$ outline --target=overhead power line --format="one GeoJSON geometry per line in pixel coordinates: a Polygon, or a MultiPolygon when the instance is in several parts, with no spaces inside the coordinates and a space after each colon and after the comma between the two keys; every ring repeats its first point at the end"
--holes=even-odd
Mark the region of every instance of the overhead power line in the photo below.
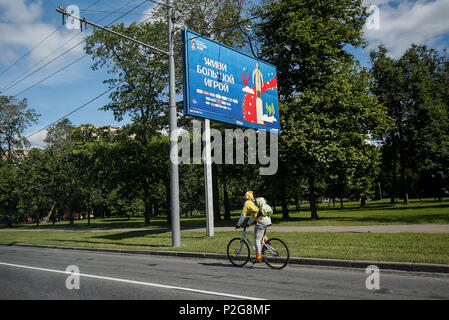
{"type": "MultiPolygon", "coordinates": [[[[92,10],[84,9],[80,9],[80,12],[98,13],[104,13],[117,14],[121,14],[125,12],[117,11],[99,10],[92,10]]],[[[130,15],[152,15],[151,13],[133,12],[134,13],[130,13],[130,15]]]]}
{"type": "MultiPolygon", "coordinates": [[[[49,38],[63,27],[63,25],[61,25],[53,31],[35,45],[8,67],[0,73],[0,77],[1,76],[13,67],[24,58],[28,55],[34,50],[38,47],[49,38]]],[[[102,0],[98,0],[93,3],[94,4],[89,5],[86,9],[87,10],[102,0]]]]}
{"type": "MultiPolygon", "coordinates": [[[[26,75],[25,74],[34,68],[43,61],[50,56],[54,54],[57,50],[61,48],[66,44],[71,41],[82,34],[80,32],[73,37],[68,40],[52,52],[28,69],[18,77],[13,80],[0,90],[2,94],[3,93],[8,90],[12,88],[18,84],[22,82],[37,72],[55,61],[80,45],[85,41],[84,39],[76,44],[44,65],[26,75]]],[[[128,14],[132,11],[144,4],[147,1],[145,0],[143,2],[123,14],[107,25],[110,25],[115,22],[122,18],[128,14]]],[[[119,8],[119,10],[128,5],[137,0],[129,0],[126,4],[119,8]]],[[[99,22],[112,15],[108,13],[108,15],[102,18],[97,22],[99,22]]]]}
{"type": "MultiPolygon", "coordinates": [[[[68,113],[56,120],[42,128],[25,137],[27,139],[32,136],[50,127],[60,121],[66,118],[76,112],[87,106],[91,103],[103,96],[120,85],[125,82],[125,79],[114,86],[101,93],[92,99],[68,113]]],[[[82,59],[88,56],[87,54],[86,54],[71,63],[63,68],[60,69],[51,75],[43,79],[39,82],[32,86],[24,90],[18,94],[16,96],[35,86],[67,68],[82,59]]],[[[139,25],[144,23],[148,21],[150,18],[147,19],[139,23],[139,25]]],[[[95,50],[99,50],[102,46],[101,46],[95,50]]]]}
{"type": "Polygon", "coordinates": [[[22,82],[37,72],[41,70],[50,64],[66,54],[70,51],[82,44],[84,41],[83,39],[82,41],[78,43],[62,53],[51,60],[42,66],[30,73],[25,77],[19,80],[8,87],[1,92],[3,92],[8,90],[13,87],[22,82]]]}
{"type": "MultiPolygon", "coordinates": [[[[60,7],[59,6],[56,10],[64,15],[65,15],[73,17],[77,19],[82,23],[88,24],[100,29],[108,32],[126,39],[133,42],[137,43],[142,46],[146,47],[164,54],[168,55],[170,54],[166,51],[153,46],[136,39],[119,33],[115,31],[99,25],[89,21],[84,18],[81,18],[73,15],[67,12],[67,11],[60,7]]],[[[145,20],[149,20],[151,18],[149,18],[145,20]]]]}
{"type": "Polygon", "coordinates": [[[52,77],[66,69],[79,61],[87,57],[87,55],[83,55],[69,64],[57,70],[57,71],[42,79],[32,85],[21,91],[14,96],[14,98],[33,88],[52,77]]]}
{"type": "Polygon", "coordinates": [[[13,63],[8,67],[0,73],[0,77],[1,76],[8,71],[24,58],[28,55],[35,49],[38,47],[55,33],[60,30],[63,26],[64,25],[61,25],[49,34],[43,39],[19,58],[13,63]]]}
{"type": "Polygon", "coordinates": [[[27,139],[32,136],[48,128],[62,120],[66,118],[72,114],[87,106],[88,105],[106,94],[114,89],[124,82],[124,80],[116,85],[106,90],[82,105],[76,108],[67,114],[63,116],[44,127],[30,134],[25,137],[27,139]]]}
{"type": "MultiPolygon", "coordinates": [[[[53,73],[46,77],[40,80],[34,84],[21,91],[14,96],[14,98],[22,94],[30,89],[34,88],[36,86],[52,77],[68,68],[79,61],[89,56],[86,54],[84,54],[84,55],[73,61],[67,65],[59,69],[53,73]]],[[[101,49],[104,45],[102,45],[93,51],[95,51],[95,52],[101,49]]],[[[143,23],[147,21],[152,18],[148,18],[140,23],[139,24],[143,23]]]]}

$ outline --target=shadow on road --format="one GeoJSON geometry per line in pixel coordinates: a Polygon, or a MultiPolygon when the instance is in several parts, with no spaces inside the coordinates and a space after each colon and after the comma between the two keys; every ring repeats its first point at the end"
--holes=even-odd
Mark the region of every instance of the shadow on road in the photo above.
{"type": "Polygon", "coordinates": [[[130,231],[111,234],[97,236],[91,237],[94,238],[100,239],[115,240],[123,240],[133,238],[140,238],[145,236],[148,235],[160,234],[168,232],[169,230],[165,228],[158,228],[156,229],[150,229],[144,230],[130,231]]]}
{"type": "MultiPolygon", "coordinates": [[[[171,248],[171,246],[169,245],[157,244],[151,245],[153,244],[130,243],[128,243],[125,245],[130,247],[128,248],[124,248],[122,244],[120,247],[116,247],[114,248],[114,243],[108,242],[93,241],[83,240],[77,240],[55,239],[47,240],[49,241],[59,243],[63,243],[63,242],[76,244],[77,243],[84,244],[103,245],[107,245],[106,247],[104,246],[100,246],[97,248],[123,249],[131,249],[131,247],[153,248],[160,248],[162,247],[167,248],[171,248]]],[[[89,246],[87,247],[91,247],[93,246],[89,246]]]]}

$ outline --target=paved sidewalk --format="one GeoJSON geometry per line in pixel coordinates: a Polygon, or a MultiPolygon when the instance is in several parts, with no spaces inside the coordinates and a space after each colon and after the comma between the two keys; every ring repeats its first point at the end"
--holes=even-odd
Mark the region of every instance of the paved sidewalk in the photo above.
{"type": "MultiPolygon", "coordinates": [[[[270,226],[267,231],[276,232],[328,232],[351,233],[366,233],[370,232],[375,233],[399,233],[403,232],[426,233],[449,233],[449,224],[423,224],[419,225],[383,225],[361,226],[270,226]]],[[[231,231],[236,229],[232,227],[223,227],[221,228],[215,228],[215,232],[226,231],[231,231]]],[[[196,231],[198,232],[205,231],[205,227],[200,229],[191,229],[185,231],[196,231]]]]}
{"type": "MultiPolygon", "coordinates": [[[[399,233],[403,232],[424,233],[449,233],[449,224],[424,224],[414,225],[382,225],[360,226],[270,226],[268,230],[270,232],[325,232],[348,233],[399,233]]],[[[164,228],[130,228],[108,229],[45,229],[0,229],[0,232],[8,232],[12,231],[23,232],[116,232],[149,231],[170,231],[170,229],[164,228]]],[[[234,231],[235,227],[216,227],[214,232],[234,231]]],[[[193,229],[182,229],[183,232],[206,232],[206,228],[195,228],[193,229]]],[[[251,227],[247,230],[252,230],[252,225],[251,227]]]]}

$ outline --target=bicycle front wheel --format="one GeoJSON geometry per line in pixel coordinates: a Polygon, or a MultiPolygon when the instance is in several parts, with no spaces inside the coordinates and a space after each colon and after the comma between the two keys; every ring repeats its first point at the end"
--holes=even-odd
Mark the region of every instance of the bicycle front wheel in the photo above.
{"type": "Polygon", "coordinates": [[[289,250],[287,246],[283,240],[276,238],[272,238],[267,241],[263,246],[262,254],[264,255],[264,260],[267,265],[272,268],[276,269],[280,269],[284,268],[287,264],[289,259],[289,250]]]}
{"type": "Polygon", "coordinates": [[[230,261],[234,266],[238,266],[241,267],[243,266],[249,261],[250,257],[250,250],[248,245],[246,241],[242,240],[239,238],[234,238],[228,243],[227,250],[227,256],[230,261]]]}

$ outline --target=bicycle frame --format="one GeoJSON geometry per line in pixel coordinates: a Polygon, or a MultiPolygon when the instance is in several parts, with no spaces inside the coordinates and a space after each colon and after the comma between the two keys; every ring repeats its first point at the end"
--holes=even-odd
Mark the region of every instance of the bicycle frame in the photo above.
{"type": "Polygon", "coordinates": [[[246,230],[246,228],[245,228],[242,234],[242,236],[240,241],[239,252],[241,248],[241,244],[243,240],[247,240],[250,246],[253,250],[254,251],[256,251],[255,244],[255,240],[253,245],[253,243],[248,236],[248,234],[253,236],[254,238],[255,234],[254,233],[248,232],[246,230]]]}
{"type": "MultiPolygon", "coordinates": [[[[240,253],[241,248],[243,240],[247,240],[247,241],[252,249],[254,250],[252,251],[256,251],[255,244],[255,238],[253,243],[248,236],[249,235],[253,236],[254,238],[255,234],[254,233],[246,231],[246,226],[243,231],[239,246],[237,252],[240,253]]],[[[278,254],[278,253],[275,249],[268,245],[266,243],[263,239],[262,242],[262,251],[264,251],[263,249],[264,247],[270,251],[271,253],[278,254]]],[[[264,236],[263,238],[265,238],[266,234],[266,230],[264,236]]]]}

